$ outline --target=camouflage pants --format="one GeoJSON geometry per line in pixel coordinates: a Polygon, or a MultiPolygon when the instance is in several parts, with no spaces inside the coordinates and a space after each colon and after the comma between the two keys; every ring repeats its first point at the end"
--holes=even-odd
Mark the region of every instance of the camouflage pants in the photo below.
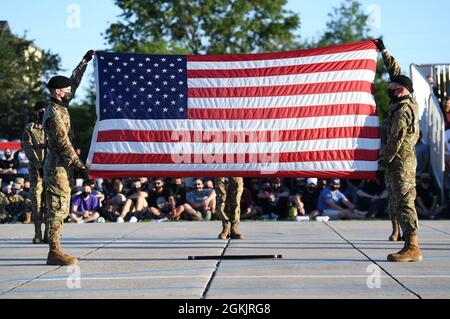
{"type": "Polygon", "coordinates": [[[30,191],[32,206],[33,219],[35,223],[41,223],[45,222],[45,196],[43,182],[43,176],[40,176],[39,171],[31,168],[29,173],[30,179],[30,191]]]}
{"type": "Polygon", "coordinates": [[[218,215],[224,224],[228,224],[230,223],[234,224],[240,222],[240,204],[241,198],[243,191],[243,177],[235,177],[223,178],[217,178],[215,192],[216,190],[216,206],[218,211],[218,215]]]}
{"type": "Polygon", "coordinates": [[[46,190],[46,199],[48,208],[47,212],[48,230],[48,236],[50,245],[54,242],[59,242],[64,222],[64,220],[68,217],[70,210],[71,189],[67,170],[63,167],[57,167],[45,172],[46,190]]]}
{"type": "Polygon", "coordinates": [[[418,234],[419,229],[417,213],[415,207],[416,191],[415,170],[404,170],[401,163],[394,161],[386,171],[386,184],[389,195],[388,209],[392,220],[399,220],[404,236],[413,236],[418,234]]]}

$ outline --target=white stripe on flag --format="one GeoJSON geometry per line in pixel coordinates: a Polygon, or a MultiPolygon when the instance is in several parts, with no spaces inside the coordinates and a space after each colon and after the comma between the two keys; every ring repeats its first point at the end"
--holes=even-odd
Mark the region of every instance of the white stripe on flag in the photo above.
{"type": "Polygon", "coordinates": [[[265,86],[288,85],[308,84],[317,83],[352,81],[366,81],[372,83],[375,73],[370,70],[348,70],[344,71],[339,71],[323,72],[303,74],[273,76],[255,77],[220,78],[188,78],[188,88],[203,88],[226,87],[248,87],[265,86]]]}
{"type": "Polygon", "coordinates": [[[359,115],[345,115],[343,116],[315,117],[307,118],[281,119],[257,120],[133,120],[127,119],[107,120],[99,121],[99,131],[118,130],[142,130],[159,131],[163,130],[174,131],[200,131],[205,132],[210,131],[214,132],[229,131],[261,131],[284,130],[314,129],[321,128],[348,127],[379,127],[379,120],[377,116],[359,115]]]}
{"type": "Polygon", "coordinates": [[[375,101],[372,94],[363,92],[345,92],[343,93],[309,94],[309,95],[282,96],[258,97],[217,98],[188,98],[188,108],[203,108],[277,108],[311,106],[341,104],[352,104],[357,103],[375,105],[375,101]]]}
{"type": "Polygon", "coordinates": [[[188,70],[203,70],[226,69],[237,69],[262,68],[284,66],[301,65],[331,62],[354,60],[370,59],[376,61],[378,54],[376,50],[372,49],[362,50],[340,53],[328,54],[313,56],[293,58],[263,60],[243,61],[227,61],[223,62],[217,61],[210,62],[198,61],[188,61],[187,66],[188,70]]]}
{"type": "Polygon", "coordinates": [[[380,147],[380,139],[352,138],[347,138],[345,139],[331,139],[279,142],[240,143],[198,143],[186,141],[170,143],[160,142],[101,142],[96,144],[96,152],[104,153],[131,154],[129,153],[140,154],[226,154],[242,154],[265,153],[286,153],[306,151],[306,152],[315,151],[351,150],[355,149],[370,150],[378,150],[380,147]]]}
{"type": "Polygon", "coordinates": [[[377,170],[378,166],[378,161],[328,161],[326,162],[306,162],[284,163],[274,163],[264,164],[256,163],[234,164],[118,164],[114,165],[106,164],[94,164],[90,165],[90,170],[103,170],[126,171],[264,171],[268,170],[289,171],[363,171],[372,172],[377,170]]]}

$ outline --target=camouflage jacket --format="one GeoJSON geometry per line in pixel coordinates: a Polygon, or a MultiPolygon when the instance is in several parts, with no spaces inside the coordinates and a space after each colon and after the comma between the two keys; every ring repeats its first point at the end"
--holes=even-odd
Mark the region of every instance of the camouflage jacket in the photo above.
{"type": "Polygon", "coordinates": [[[13,214],[23,213],[30,209],[32,205],[31,200],[19,194],[15,194],[8,197],[8,203],[5,207],[8,212],[8,213],[13,214]]]}
{"type": "MultiPolygon", "coordinates": [[[[386,129],[387,129],[387,139],[386,144],[382,150],[382,154],[381,158],[388,163],[392,162],[393,160],[406,161],[415,161],[415,146],[418,140],[420,131],[418,113],[418,106],[412,96],[406,96],[399,101],[390,104],[388,113],[386,129]]],[[[383,55],[383,59],[390,76],[397,76],[401,74],[401,68],[395,60],[389,53],[385,52],[383,55]]]]}
{"type": "MultiPolygon", "coordinates": [[[[73,164],[79,160],[72,144],[73,140],[73,135],[71,129],[70,117],[67,107],[60,105],[58,101],[52,98],[50,104],[46,107],[43,121],[43,125],[47,139],[47,155],[45,161],[46,170],[55,167],[63,167],[68,168],[73,164]]],[[[83,59],[78,66],[74,70],[71,77],[72,85],[72,96],[74,95],[81,81],[87,66],[87,62],[83,59]]]]}
{"type": "Polygon", "coordinates": [[[5,210],[5,208],[8,204],[9,206],[9,201],[7,196],[1,192],[0,193],[0,213],[3,213],[5,210]]]}
{"type": "Polygon", "coordinates": [[[46,150],[46,138],[44,130],[41,124],[33,122],[27,125],[24,132],[22,140],[22,146],[25,153],[30,162],[30,169],[34,169],[37,170],[43,168],[46,150]]]}

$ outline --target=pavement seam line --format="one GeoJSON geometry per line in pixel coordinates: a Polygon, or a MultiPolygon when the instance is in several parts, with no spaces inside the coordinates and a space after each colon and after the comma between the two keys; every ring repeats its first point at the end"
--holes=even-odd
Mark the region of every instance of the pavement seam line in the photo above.
{"type": "Polygon", "coordinates": [[[145,227],[145,225],[143,225],[137,229],[134,230],[129,233],[126,234],[122,236],[117,238],[110,242],[100,247],[98,247],[90,252],[78,258],[81,259],[88,256],[105,247],[112,244],[117,241],[127,237],[128,236],[138,231],[139,231],[145,227]]]}
{"type": "MultiPolygon", "coordinates": [[[[0,293],[0,297],[7,294],[34,281],[46,275],[63,267],[65,266],[59,266],[55,268],[37,276],[31,279],[8,290],[4,292],[0,293]]],[[[102,246],[97,248],[90,252],[78,258],[82,258],[87,256],[93,253],[98,250],[103,248],[119,240],[136,232],[140,230],[146,226],[144,225],[133,231],[115,239],[112,241],[102,246]]]]}
{"type": "Polygon", "coordinates": [[[376,265],[391,278],[407,291],[414,295],[419,299],[423,299],[420,295],[409,288],[401,282],[391,274],[383,267],[369,256],[351,242],[348,240],[336,230],[327,222],[324,223],[334,232],[364,256],[371,262],[376,265]]]}
{"type": "Polygon", "coordinates": [[[420,226],[432,229],[438,232],[448,235],[450,235],[450,233],[444,231],[434,227],[421,223],[419,223],[420,226]]]}
{"type": "MultiPolygon", "coordinates": [[[[206,286],[205,289],[202,294],[201,299],[206,299],[207,294],[209,291],[211,285],[216,275],[218,269],[222,261],[222,258],[220,258],[216,264],[216,265],[206,286]]],[[[229,245],[231,241],[231,239],[229,238],[222,252],[221,257],[224,256],[225,252],[229,245]]]]}

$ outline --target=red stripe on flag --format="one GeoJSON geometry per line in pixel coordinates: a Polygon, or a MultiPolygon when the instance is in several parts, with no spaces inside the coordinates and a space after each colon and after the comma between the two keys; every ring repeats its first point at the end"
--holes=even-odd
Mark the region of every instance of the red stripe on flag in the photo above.
{"type": "Polygon", "coordinates": [[[299,152],[276,153],[266,154],[185,154],[162,154],[110,153],[95,153],[92,162],[95,164],[108,164],[112,165],[127,164],[224,164],[271,163],[313,162],[336,161],[376,161],[379,157],[379,150],[361,150],[333,150],[321,151],[299,152]]]}
{"type": "Polygon", "coordinates": [[[311,94],[339,93],[342,92],[364,92],[374,94],[374,84],[366,81],[345,81],[341,82],[330,82],[306,84],[269,86],[243,87],[208,88],[188,88],[188,98],[224,98],[231,97],[235,98],[242,97],[260,97],[283,96],[293,96],[311,94]]]}
{"type": "Polygon", "coordinates": [[[171,131],[152,131],[130,130],[120,130],[102,131],[98,132],[97,142],[141,142],[145,143],[158,142],[163,143],[184,142],[208,143],[216,141],[227,141],[232,138],[243,143],[268,142],[274,142],[273,137],[276,137],[276,141],[283,142],[302,140],[336,139],[341,138],[361,138],[380,139],[379,127],[338,127],[334,128],[307,129],[299,130],[290,130],[251,132],[242,131],[238,132],[233,131],[228,132],[171,131]]]}
{"type": "Polygon", "coordinates": [[[325,72],[351,70],[374,70],[376,67],[376,61],[364,59],[362,60],[341,61],[335,62],[330,62],[310,64],[276,67],[259,68],[237,69],[227,69],[205,70],[187,70],[187,75],[189,79],[194,78],[229,78],[252,77],[277,76],[285,75],[306,74],[325,72]]]}
{"type": "Polygon", "coordinates": [[[190,62],[201,61],[205,62],[224,61],[248,61],[257,60],[280,59],[311,56],[331,54],[348,52],[372,49],[376,50],[375,40],[369,40],[354,43],[337,45],[321,48],[317,48],[305,50],[299,50],[286,52],[251,54],[233,54],[211,55],[187,55],[187,61],[190,62]]]}
{"type": "Polygon", "coordinates": [[[322,178],[363,179],[372,180],[376,179],[376,172],[354,171],[280,171],[269,174],[263,171],[195,171],[197,172],[189,171],[132,171],[90,170],[89,174],[91,178],[112,178],[155,177],[170,178],[183,177],[260,177],[264,178],[277,177],[293,178],[300,177],[308,178],[309,177],[322,178]]]}
{"type": "Polygon", "coordinates": [[[364,104],[344,104],[342,105],[326,105],[318,106],[296,107],[264,108],[246,109],[224,108],[204,109],[190,108],[188,111],[188,118],[198,120],[202,119],[207,120],[247,120],[256,119],[260,120],[265,119],[298,118],[351,115],[370,115],[377,116],[376,106],[364,104]]]}

